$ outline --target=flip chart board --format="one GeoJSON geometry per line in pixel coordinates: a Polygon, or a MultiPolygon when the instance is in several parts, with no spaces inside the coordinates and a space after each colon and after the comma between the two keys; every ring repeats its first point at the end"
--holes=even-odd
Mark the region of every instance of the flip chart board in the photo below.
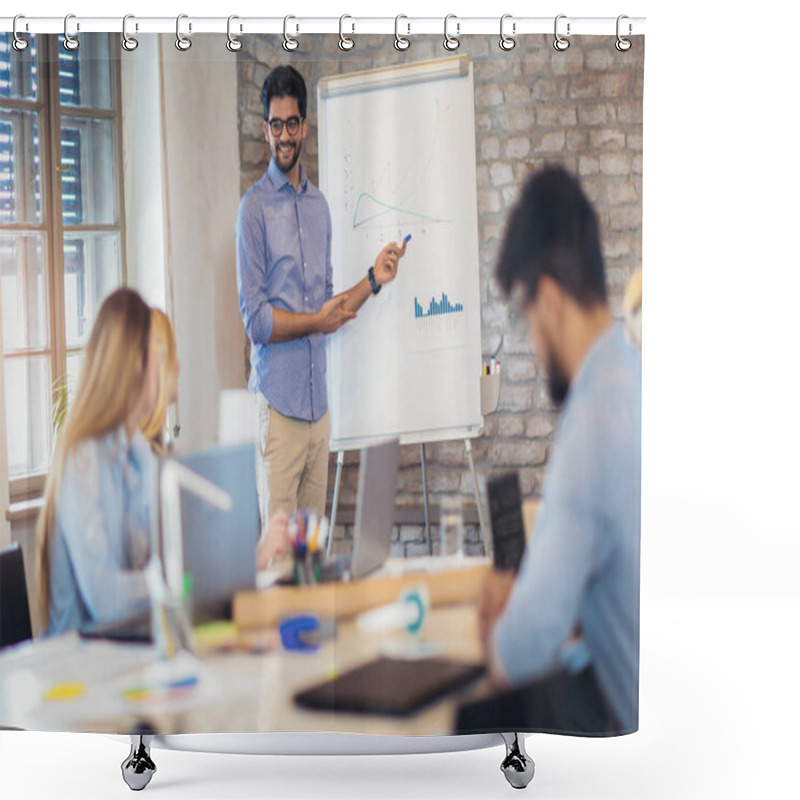
{"type": "Polygon", "coordinates": [[[481,334],[473,75],[471,58],[456,57],[329,77],[318,83],[320,186],[330,206],[333,227],[332,256],[335,294],[344,291],[363,278],[384,245],[412,234],[395,280],[366,302],[356,317],[328,338],[327,384],[331,417],[331,449],[351,450],[391,436],[406,444],[477,436],[482,428],[480,400],[481,334]]]}

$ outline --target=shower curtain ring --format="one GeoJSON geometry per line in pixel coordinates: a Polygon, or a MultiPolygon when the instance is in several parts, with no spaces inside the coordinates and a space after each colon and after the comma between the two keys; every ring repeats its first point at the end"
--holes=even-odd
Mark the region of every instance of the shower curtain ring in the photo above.
{"type": "Polygon", "coordinates": [[[295,16],[288,15],[284,18],[283,33],[284,38],[283,45],[284,50],[289,51],[293,51],[297,49],[299,45],[298,39],[291,37],[288,33],[288,24],[290,20],[295,20],[295,16]]]}
{"type": "MultiPolygon", "coordinates": [[[[569,40],[561,35],[558,30],[558,26],[559,20],[568,18],[563,14],[556,15],[554,26],[554,32],[555,38],[553,44],[555,49],[562,52],[569,48],[570,44],[569,40]]],[[[570,33],[570,23],[567,21],[567,37],[570,33]]]]}
{"type": "MultiPolygon", "coordinates": [[[[122,30],[121,47],[128,52],[134,51],[138,46],[138,40],[127,33],[127,23],[129,19],[134,19],[134,15],[128,14],[123,17],[122,30]]],[[[134,29],[138,30],[138,23],[134,29]]]]}
{"type": "MultiPolygon", "coordinates": [[[[443,45],[445,49],[452,52],[458,49],[460,45],[460,41],[457,36],[451,36],[448,31],[448,24],[451,19],[455,19],[457,18],[455,14],[449,14],[445,17],[444,26],[444,37],[443,45]]],[[[457,20],[456,25],[456,34],[460,33],[460,24],[457,20]]]]}
{"type": "MultiPolygon", "coordinates": [[[[184,52],[190,48],[192,44],[191,39],[181,33],[180,26],[181,20],[188,18],[188,14],[178,14],[176,21],[176,38],[175,45],[178,50],[184,52]]],[[[191,23],[189,23],[189,31],[191,34],[191,23]]]]}
{"type": "MultiPolygon", "coordinates": [[[[509,51],[515,47],[516,41],[513,37],[505,33],[504,28],[505,21],[512,18],[512,14],[503,14],[500,20],[500,40],[499,45],[502,50],[509,51]]],[[[516,23],[512,21],[512,34],[516,34],[516,23]]]]}
{"type": "MultiPolygon", "coordinates": [[[[235,15],[231,15],[228,19],[227,24],[227,39],[226,46],[229,51],[235,53],[242,49],[243,45],[243,42],[232,34],[231,25],[233,20],[239,19],[239,17],[235,15]]],[[[241,25],[240,30],[241,32],[241,25]]]]}
{"type": "MultiPolygon", "coordinates": [[[[617,40],[615,44],[616,49],[621,52],[626,52],[631,48],[632,44],[631,40],[621,36],[620,30],[621,26],[620,24],[623,19],[630,19],[625,15],[621,15],[617,18],[616,27],[616,34],[617,40]]],[[[632,31],[632,25],[628,22],[628,35],[630,35],[632,31]]]]}
{"type": "MultiPolygon", "coordinates": [[[[395,37],[394,46],[397,51],[405,51],[410,45],[410,41],[406,36],[402,36],[399,32],[399,21],[402,19],[407,19],[406,15],[402,14],[395,17],[395,37]]],[[[408,32],[410,35],[410,24],[407,24],[408,32]]]]}
{"type": "MultiPolygon", "coordinates": [[[[355,45],[354,39],[345,36],[343,32],[343,24],[346,19],[353,19],[349,14],[345,14],[340,17],[339,24],[339,37],[340,37],[338,45],[342,51],[347,51],[352,50],[355,45]]],[[[352,25],[352,32],[356,31],[354,22],[352,25]]]]}
{"type": "MultiPolygon", "coordinates": [[[[14,15],[12,27],[13,39],[12,46],[18,53],[26,50],[29,45],[29,40],[19,35],[18,28],[18,21],[26,18],[23,15],[19,14],[15,16],[14,15]]],[[[26,24],[26,32],[27,30],[27,22],[26,24]]]]}
{"type": "MultiPolygon", "coordinates": [[[[69,20],[77,18],[75,14],[66,14],[64,21],[64,40],[63,45],[66,50],[71,52],[77,50],[79,46],[79,40],[70,34],[68,28],[69,20]]],[[[79,23],[76,23],[76,32],[80,30],[79,23]]]]}

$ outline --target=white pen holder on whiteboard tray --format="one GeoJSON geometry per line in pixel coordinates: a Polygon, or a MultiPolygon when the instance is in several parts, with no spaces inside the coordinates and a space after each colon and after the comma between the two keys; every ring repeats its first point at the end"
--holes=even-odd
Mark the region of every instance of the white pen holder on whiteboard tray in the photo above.
{"type": "Polygon", "coordinates": [[[493,413],[497,410],[499,402],[501,379],[500,373],[481,376],[481,412],[483,416],[493,413]]]}

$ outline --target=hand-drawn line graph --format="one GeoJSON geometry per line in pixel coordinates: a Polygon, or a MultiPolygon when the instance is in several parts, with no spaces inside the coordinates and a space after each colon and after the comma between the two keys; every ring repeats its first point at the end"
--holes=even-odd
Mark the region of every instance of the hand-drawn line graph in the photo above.
{"type": "MultiPolygon", "coordinates": [[[[391,183],[393,164],[387,163],[371,191],[360,191],[353,204],[353,229],[381,227],[380,219],[391,214],[391,220],[386,220],[386,224],[392,226],[398,223],[396,215],[401,215],[404,219],[399,221],[406,225],[412,222],[424,223],[449,223],[453,221],[434,213],[426,212],[414,207],[413,198],[420,190],[436,155],[436,149],[439,139],[439,102],[438,97],[435,102],[435,113],[432,129],[432,143],[428,149],[428,158],[423,165],[407,164],[400,172],[401,178],[396,186],[384,186],[387,181],[391,183]],[[401,193],[405,185],[411,183],[410,187],[398,201],[389,200],[401,193]]],[[[345,157],[345,165],[346,179],[353,178],[349,163],[352,156],[349,152],[345,157]]],[[[351,184],[345,194],[355,195],[351,184]]],[[[421,136],[418,141],[427,141],[429,137],[421,136]]]]}
{"type": "Polygon", "coordinates": [[[401,204],[393,204],[385,202],[374,196],[366,192],[361,192],[356,200],[353,219],[353,228],[357,229],[391,212],[397,212],[423,221],[435,223],[448,223],[453,221],[446,219],[415,211],[407,208],[403,208],[401,204]],[[363,200],[368,200],[383,208],[360,219],[359,214],[363,200]]]}

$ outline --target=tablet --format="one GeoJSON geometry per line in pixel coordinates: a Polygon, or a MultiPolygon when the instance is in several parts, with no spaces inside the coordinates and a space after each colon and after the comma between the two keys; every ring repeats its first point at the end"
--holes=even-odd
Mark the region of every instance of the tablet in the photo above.
{"type": "Polygon", "coordinates": [[[302,707],[319,710],[402,716],[410,714],[481,677],[485,670],[483,665],[458,662],[440,658],[431,658],[410,660],[381,657],[333,679],[312,687],[295,695],[295,702],[302,707]]]}

